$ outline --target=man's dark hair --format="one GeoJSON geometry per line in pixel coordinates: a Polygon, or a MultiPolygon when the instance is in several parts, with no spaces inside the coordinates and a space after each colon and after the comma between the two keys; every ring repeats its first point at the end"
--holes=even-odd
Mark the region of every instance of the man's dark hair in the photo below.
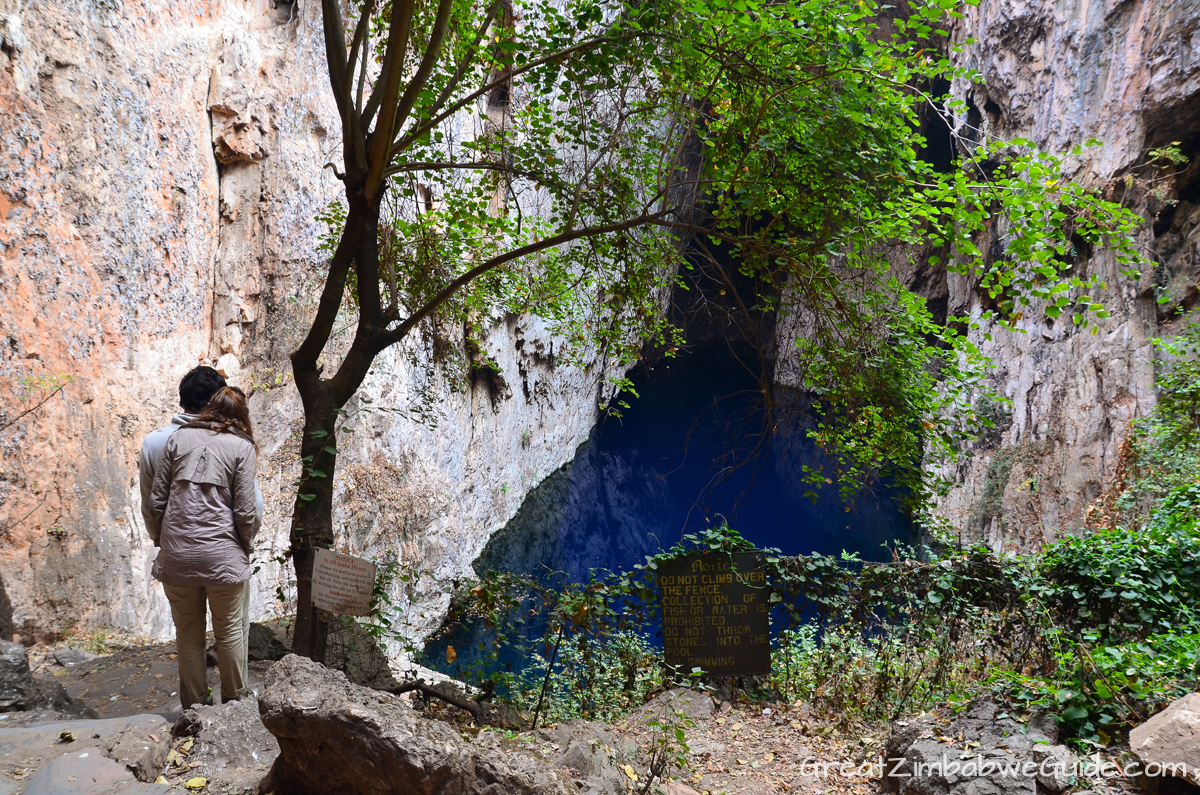
{"type": "Polygon", "coordinates": [[[181,381],[179,387],[180,404],[186,413],[197,413],[202,410],[216,392],[226,386],[226,380],[220,373],[211,367],[203,366],[198,366],[187,373],[181,381]]]}

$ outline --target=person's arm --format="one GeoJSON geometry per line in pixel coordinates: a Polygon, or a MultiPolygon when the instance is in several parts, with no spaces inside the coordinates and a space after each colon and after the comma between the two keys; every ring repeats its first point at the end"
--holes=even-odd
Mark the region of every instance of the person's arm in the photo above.
{"type": "Polygon", "coordinates": [[[264,516],[264,503],[261,490],[255,477],[256,516],[254,530],[256,535],[262,524],[264,516]]]}
{"type": "Polygon", "coordinates": [[[148,514],[144,514],[148,533],[156,547],[160,546],[161,529],[170,494],[173,472],[173,461],[176,448],[175,437],[172,435],[165,446],[155,471],[150,496],[150,510],[148,514]]]}
{"type": "Polygon", "coordinates": [[[255,478],[256,468],[256,454],[252,446],[247,445],[247,453],[238,459],[234,474],[233,493],[233,501],[235,525],[242,545],[248,554],[252,551],[254,539],[261,525],[261,499],[255,478]]]}
{"type": "Polygon", "coordinates": [[[151,505],[152,491],[155,474],[154,468],[149,457],[148,444],[144,442],[141,448],[138,461],[139,481],[141,501],[140,508],[145,527],[148,531],[152,522],[152,509],[151,505]]]}

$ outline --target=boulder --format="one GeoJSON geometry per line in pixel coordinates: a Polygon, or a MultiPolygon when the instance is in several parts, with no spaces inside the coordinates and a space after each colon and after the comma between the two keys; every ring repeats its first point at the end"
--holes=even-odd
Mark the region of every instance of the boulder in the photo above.
{"type": "Polygon", "coordinates": [[[105,756],[122,765],[137,779],[143,782],[154,782],[166,766],[171,736],[165,721],[160,725],[148,727],[138,721],[132,721],[105,746],[105,756]]]}
{"type": "Polygon", "coordinates": [[[76,748],[44,765],[26,779],[24,792],[42,795],[95,795],[117,793],[124,795],[149,795],[153,793],[166,793],[170,791],[167,785],[136,782],[123,766],[105,757],[98,747],[76,748]]]}
{"type": "Polygon", "coordinates": [[[290,652],[288,646],[283,643],[272,628],[263,624],[251,623],[249,628],[248,651],[248,658],[252,661],[279,661],[290,652]]]}
{"type": "Polygon", "coordinates": [[[1035,744],[1031,749],[1030,756],[1037,765],[1036,780],[1051,793],[1059,793],[1069,788],[1073,783],[1079,760],[1073,752],[1061,745],[1047,745],[1035,744]]]}
{"type": "MultiPolygon", "coordinates": [[[[161,746],[165,749],[170,745],[169,725],[160,715],[143,714],[129,717],[98,720],[81,718],[8,727],[8,721],[0,722],[0,759],[28,770],[19,791],[30,793],[151,792],[165,792],[166,787],[138,782],[135,775],[145,781],[152,781],[158,774],[150,747],[161,746]],[[150,739],[151,735],[159,739],[157,744],[150,739]]],[[[3,782],[8,779],[0,778],[0,793],[9,793],[3,782]]],[[[166,750],[160,754],[165,764],[166,750]]]]}
{"type": "Polygon", "coordinates": [[[38,682],[30,671],[27,654],[22,645],[0,640],[0,713],[27,711],[38,711],[54,713],[58,716],[72,716],[96,718],[96,713],[82,703],[70,698],[63,686],[53,682],[38,682]]]}
{"type": "Polygon", "coordinates": [[[67,648],[58,649],[53,652],[54,659],[62,666],[67,667],[90,662],[98,658],[99,655],[91,653],[82,648],[76,647],[65,647],[67,648]]]}
{"type": "Polygon", "coordinates": [[[1004,714],[996,702],[983,698],[975,701],[962,714],[949,721],[930,716],[915,721],[896,724],[885,747],[884,787],[899,795],[1036,795],[1039,783],[1051,793],[1061,792],[1074,783],[1076,756],[1064,746],[1057,745],[1057,733],[1052,720],[1038,715],[1024,726],[1004,714]]]}
{"type": "Polygon", "coordinates": [[[259,707],[263,723],[279,742],[280,753],[261,789],[284,795],[312,795],[353,792],[362,795],[414,795],[418,793],[445,792],[457,795],[565,795],[577,791],[566,776],[527,750],[469,741],[447,724],[418,717],[405,699],[350,683],[345,675],[298,656],[289,655],[269,669],[259,707]]]}
{"type": "Polygon", "coordinates": [[[269,771],[279,752],[279,744],[262,723],[257,702],[250,698],[212,706],[197,707],[185,711],[176,722],[173,734],[194,736],[194,744],[188,758],[189,762],[196,765],[194,774],[207,778],[212,791],[253,791],[269,771]]]}
{"type": "Polygon", "coordinates": [[[0,712],[21,711],[35,709],[40,705],[41,693],[30,671],[26,650],[19,644],[0,640],[0,712]]]}
{"type": "Polygon", "coordinates": [[[639,770],[643,768],[638,757],[638,749],[635,743],[620,738],[605,724],[576,719],[563,722],[538,731],[535,736],[540,743],[539,749],[555,767],[559,768],[571,778],[582,795],[624,795],[627,791],[628,779],[621,767],[632,762],[639,770]]]}
{"type": "Polygon", "coordinates": [[[1173,775],[1200,787],[1200,693],[1192,693],[1170,704],[1167,708],[1133,730],[1130,735],[1130,749],[1142,763],[1142,772],[1149,776],[1173,775]]]}
{"type": "Polygon", "coordinates": [[[629,724],[647,724],[653,721],[675,721],[675,713],[681,713],[698,722],[712,717],[716,709],[713,699],[706,692],[682,688],[677,688],[660,694],[631,713],[627,720],[629,724]]]}

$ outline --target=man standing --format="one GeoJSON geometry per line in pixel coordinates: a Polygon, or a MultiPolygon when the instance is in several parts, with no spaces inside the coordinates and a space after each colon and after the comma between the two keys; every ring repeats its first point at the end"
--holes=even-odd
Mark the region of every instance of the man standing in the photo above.
{"type": "MultiPolygon", "coordinates": [[[[196,420],[214,394],[227,386],[225,378],[215,369],[205,366],[198,366],[187,373],[180,382],[179,389],[180,405],[184,412],[172,417],[171,423],[148,434],[142,445],[138,462],[141,499],[141,511],[146,528],[157,527],[161,517],[154,517],[152,493],[155,476],[168,442],[174,433],[184,426],[196,420]]],[[[245,660],[248,650],[249,611],[247,604],[240,615],[242,646],[240,660],[245,660]]],[[[255,533],[261,524],[263,516],[263,500],[255,478],[254,489],[256,515],[254,525],[255,533]]],[[[205,622],[204,610],[201,602],[198,621],[205,622]]],[[[155,547],[159,546],[160,539],[154,538],[155,547]]]]}
{"type": "Polygon", "coordinates": [[[145,526],[151,526],[151,494],[154,477],[164,449],[171,435],[182,426],[194,420],[199,413],[217,391],[227,385],[225,378],[215,369],[205,366],[198,366],[187,373],[179,384],[180,405],[184,413],[174,415],[170,424],[152,432],[144,439],[139,458],[139,470],[141,501],[141,511],[145,526]]]}

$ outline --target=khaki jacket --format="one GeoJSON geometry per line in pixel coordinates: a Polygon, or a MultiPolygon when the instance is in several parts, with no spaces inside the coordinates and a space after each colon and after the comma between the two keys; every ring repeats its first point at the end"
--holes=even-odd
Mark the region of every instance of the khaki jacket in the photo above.
{"type": "Polygon", "coordinates": [[[256,453],[250,441],[230,433],[221,433],[201,428],[184,427],[174,432],[166,443],[154,476],[147,530],[160,551],[152,570],[153,577],[166,584],[180,586],[231,584],[247,581],[251,574],[249,556],[254,538],[261,526],[261,514],[257,511],[255,481],[256,453]]]}
{"type": "MultiPolygon", "coordinates": [[[[148,528],[152,525],[152,492],[154,476],[168,440],[179,428],[197,419],[197,415],[182,413],[174,416],[169,424],[150,433],[145,439],[141,448],[138,464],[141,500],[141,510],[144,526],[148,528]]],[[[256,502],[260,524],[264,512],[263,499],[256,483],[256,502]]]]}

